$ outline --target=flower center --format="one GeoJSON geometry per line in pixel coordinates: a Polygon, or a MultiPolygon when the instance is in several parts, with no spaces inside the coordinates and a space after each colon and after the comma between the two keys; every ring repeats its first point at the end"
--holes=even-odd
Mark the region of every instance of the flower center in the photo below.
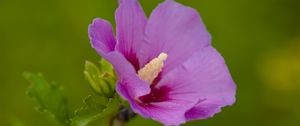
{"type": "Polygon", "coordinates": [[[164,65],[164,61],[167,59],[168,55],[165,53],[159,53],[161,54],[157,57],[153,59],[147,64],[142,68],[139,70],[138,71],[138,75],[140,78],[141,79],[149,83],[150,84],[152,84],[153,81],[158,75],[162,69],[164,65]]]}

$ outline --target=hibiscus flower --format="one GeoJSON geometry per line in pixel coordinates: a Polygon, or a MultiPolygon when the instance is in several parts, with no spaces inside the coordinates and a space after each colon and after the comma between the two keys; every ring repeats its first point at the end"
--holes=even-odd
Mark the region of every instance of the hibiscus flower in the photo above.
{"type": "Polygon", "coordinates": [[[112,27],[108,21],[98,18],[97,17],[89,27],[89,35],[92,46],[100,55],[112,64],[117,74],[118,78],[116,89],[119,95],[120,95],[129,102],[133,111],[146,118],[150,118],[166,125],[179,125],[191,120],[208,118],[219,112],[223,106],[232,105],[235,101],[236,86],[230,74],[222,56],[211,45],[211,38],[197,11],[192,8],[182,5],[172,0],[167,0],[156,7],[148,19],[145,15],[138,1],[139,0],[119,0],[119,6],[115,13],[116,23],[116,38],[114,35],[112,27]]]}

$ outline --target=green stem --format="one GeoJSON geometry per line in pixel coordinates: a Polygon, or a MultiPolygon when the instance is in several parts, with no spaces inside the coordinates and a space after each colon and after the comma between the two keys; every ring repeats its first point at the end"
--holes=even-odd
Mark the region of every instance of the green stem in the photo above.
{"type": "Polygon", "coordinates": [[[116,119],[114,119],[114,126],[124,126],[125,123],[124,120],[116,119]]]}
{"type": "Polygon", "coordinates": [[[110,119],[109,126],[124,126],[126,122],[127,122],[134,118],[136,115],[131,109],[123,106],[121,106],[118,114],[116,114],[118,115],[110,119]]]}

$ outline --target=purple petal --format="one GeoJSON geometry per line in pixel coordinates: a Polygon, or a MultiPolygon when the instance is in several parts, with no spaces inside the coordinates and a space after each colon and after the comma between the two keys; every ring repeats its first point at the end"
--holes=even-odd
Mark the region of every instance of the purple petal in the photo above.
{"type": "Polygon", "coordinates": [[[141,45],[138,55],[141,68],[152,59],[158,55],[163,52],[168,54],[168,58],[165,64],[164,68],[162,72],[164,74],[166,73],[186,60],[193,53],[197,50],[206,46],[210,45],[210,36],[205,27],[197,11],[191,8],[182,5],[177,3],[172,0],[168,0],[157,7],[152,13],[146,25],[145,40],[141,45]]]}
{"type": "Polygon", "coordinates": [[[134,112],[135,112],[146,118],[150,118],[154,120],[158,121],[166,125],[180,125],[186,121],[185,115],[186,111],[193,107],[198,101],[194,99],[199,98],[194,96],[187,93],[183,93],[179,95],[174,94],[168,87],[166,88],[161,87],[160,89],[152,89],[150,94],[150,85],[139,79],[136,75],[132,75],[131,78],[127,78],[119,81],[116,91],[125,99],[128,100],[134,112]],[[158,100],[156,101],[149,100],[149,102],[144,99],[148,98],[158,100]]]}
{"type": "Polygon", "coordinates": [[[105,20],[99,18],[95,18],[97,19],[94,19],[93,23],[89,25],[89,30],[88,28],[89,36],[90,40],[93,48],[95,48],[97,52],[101,55],[103,55],[110,52],[114,50],[116,44],[112,28],[111,24],[105,20]]]}
{"type": "Polygon", "coordinates": [[[204,102],[200,102],[195,105],[192,109],[188,110],[185,114],[186,120],[191,120],[202,119],[206,119],[211,117],[215,114],[220,112],[221,111],[221,107],[224,107],[221,105],[219,105],[223,103],[214,102],[202,101],[204,102]]]}
{"type": "Polygon", "coordinates": [[[137,75],[133,74],[127,76],[131,76],[129,77],[123,78],[119,78],[116,90],[122,97],[130,101],[135,102],[135,100],[139,97],[150,93],[151,89],[150,90],[150,85],[143,81],[139,79],[137,75]]]}
{"type": "Polygon", "coordinates": [[[194,100],[185,100],[183,96],[179,99],[172,99],[165,101],[161,102],[143,103],[140,102],[135,99],[133,99],[129,96],[128,91],[122,90],[126,88],[125,87],[121,87],[122,85],[121,83],[117,88],[118,92],[123,92],[125,95],[121,95],[124,97],[128,100],[131,106],[131,107],[134,111],[135,112],[139,114],[145,118],[150,118],[154,120],[158,121],[168,126],[175,125],[179,125],[186,122],[185,113],[186,111],[192,107],[198,102],[193,99],[194,100]]]}
{"type": "Polygon", "coordinates": [[[116,51],[109,53],[106,55],[102,57],[104,57],[112,64],[117,74],[118,78],[118,83],[117,90],[119,94],[125,98],[129,99],[129,96],[131,99],[135,99],[136,98],[147,94],[150,93],[150,85],[143,81],[139,79],[134,68],[130,62],[120,53],[116,51]]]}
{"type": "Polygon", "coordinates": [[[236,88],[234,83],[229,72],[225,63],[222,57],[214,48],[210,47],[206,47],[196,52],[186,61],[181,65],[171,71],[166,75],[162,79],[156,86],[157,88],[166,87],[172,88],[170,94],[169,92],[169,97],[176,98],[184,97],[187,100],[197,99],[203,101],[195,106],[195,109],[199,108],[204,110],[197,110],[200,111],[210,111],[206,113],[198,113],[195,111],[193,109],[186,113],[187,119],[199,119],[209,117],[219,111],[220,107],[231,105],[235,102],[235,94],[236,88]]]}
{"type": "Polygon", "coordinates": [[[137,60],[136,54],[140,44],[143,40],[145,28],[145,25],[147,21],[147,19],[142,9],[137,0],[119,0],[119,6],[115,13],[117,32],[117,42],[118,40],[117,48],[119,51],[123,53],[126,58],[127,59],[134,65],[135,69],[139,68],[138,58],[137,60]]]}
{"type": "MultiPolygon", "coordinates": [[[[134,78],[134,77],[139,79],[136,74],[136,72],[134,68],[130,62],[124,57],[124,55],[114,49],[116,44],[113,33],[112,27],[110,23],[104,20],[98,18],[93,21],[93,22],[89,27],[89,35],[93,49],[94,47],[98,53],[104,58],[112,64],[118,76],[118,81],[123,81],[127,79],[125,78],[134,78]]],[[[141,83],[129,83],[131,84],[126,84],[127,88],[125,89],[129,90],[132,95],[133,98],[141,96],[149,93],[150,92],[150,88],[149,84],[141,83]]]]}
{"type": "Polygon", "coordinates": [[[184,104],[188,103],[186,101],[174,100],[169,100],[171,101],[161,102],[156,102],[146,105],[141,105],[137,106],[142,113],[140,114],[146,118],[150,118],[152,119],[160,122],[167,126],[177,126],[186,122],[185,116],[184,115],[186,108],[187,107],[191,107],[184,104]]]}

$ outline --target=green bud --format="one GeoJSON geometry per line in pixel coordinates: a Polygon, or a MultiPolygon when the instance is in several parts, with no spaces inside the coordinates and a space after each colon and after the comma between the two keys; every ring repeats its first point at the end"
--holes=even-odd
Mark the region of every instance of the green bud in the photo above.
{"type": "Polygon", "coordinates": [[[113,96],[115,91],[114,89],[116,80],[114,74],[112,66],[106,61],[105,60],[101,60],[100,63],[100,68],[99,68],[93,63],[89,61],[86,61],[85,66],[84,74],[90,85],[93,90],[100,95],[103,95],[110,98],[111,97],[113,96]]]}

